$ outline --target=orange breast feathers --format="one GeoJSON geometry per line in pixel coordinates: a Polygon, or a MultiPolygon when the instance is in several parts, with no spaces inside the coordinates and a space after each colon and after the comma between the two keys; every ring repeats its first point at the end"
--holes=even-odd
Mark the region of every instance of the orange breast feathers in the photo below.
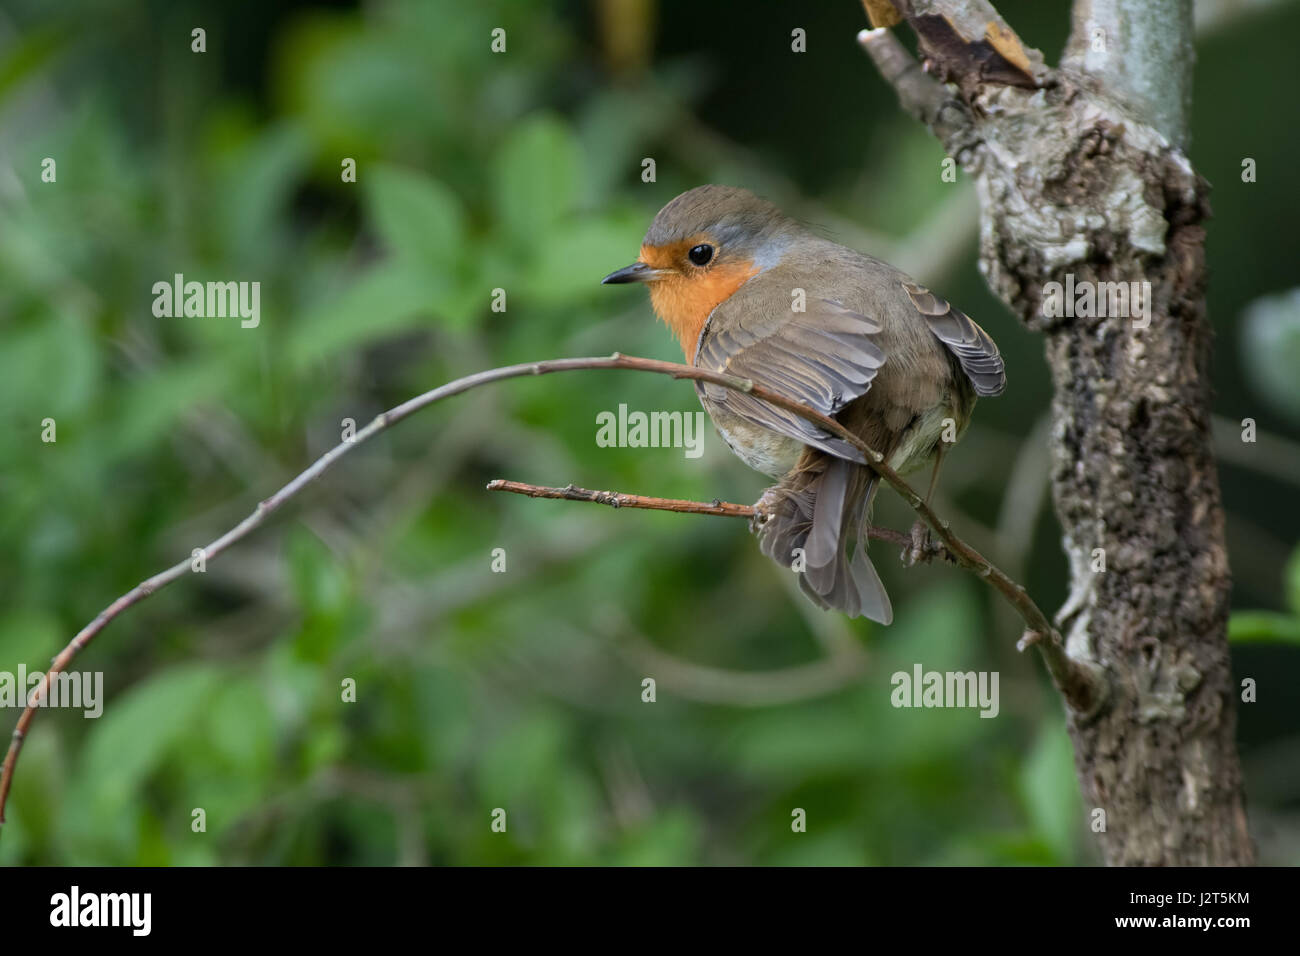
{"type": "Polygon", "coordinates": [[[642,246],[640,260],[657,269],[675,270],[648,284],[653,309],[678,338],[688,363],[693,361],[697,341],[710,313],[760,270],[751,260],[720,264],[698,270],[687,264],[686,252],[700,240],[690,239],[667,246],[642,246]]]}

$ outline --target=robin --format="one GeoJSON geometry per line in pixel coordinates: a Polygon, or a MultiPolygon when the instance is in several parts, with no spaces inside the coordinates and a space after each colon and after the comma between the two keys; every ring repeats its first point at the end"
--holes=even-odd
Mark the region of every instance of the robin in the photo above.
{"type": "MultiPolygon", "coordinates": [[[[973,320],[887,263],[824,239],[745,189],[707,184],[681,194],[662,208],[648,229],[636,262],[605,277],[603,283],[646,282],[654,311],[678,338],[689,364],[750,379],[837,419],[902,474],[932,463],[931,494],[947,442],[958,439],[969,422],[976,396],[995,396],[1005,390],[1005,368],[996,344],[973,320]]],[[[730,449],[751,467],[779,480],[758,503],[767,517],[755,526],[763,553],[799,573],[801,590],[818,605],[887,624],[892,621],[891,603],[867,554],[865,524],[880,479],[856,448],[806,420],[741,392],[697,381],[697,396],[730,449]]]]}

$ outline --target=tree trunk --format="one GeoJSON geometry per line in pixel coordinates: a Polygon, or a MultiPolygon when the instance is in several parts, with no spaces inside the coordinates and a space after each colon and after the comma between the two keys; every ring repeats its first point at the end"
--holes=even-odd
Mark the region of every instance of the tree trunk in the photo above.
{"type": "Polygon", "coordinates": [[[1234,689],[1225,637],[1230,585],[1220,494],[1210,435],[1209,358],[1212,332],[1204,314],[1206,186],[1185,157],[1192,21],[1191,0],[1077,0],[1070,42],[1060,69],[1046,69],[1038,52],[1025,49],[985,0],[897,0],[896,6],[917,33],[931,72],[957,85],[955,92],[918,70],[891,34],[874,30],[861,40],[906,107],[924,119],[975,182],[981,203],[980,268],[993,290],[1034,330],[1042,332],[1055,389],[1052,438],[1054,499],[1071,568],[1071,595],[1056,617],[1071,655],[1104,667],[1109,686],[1106,703],[1092,714],[1069,714],[1079,780],[1106,861],[1118,865],[1204,865],[1253,863],[1235,743],[1234,689]],[[1144,291],[1125,308],[1119,293],[1144,291]],[[1087,292],[1100,293],[1087,313],[1087,292]]]}

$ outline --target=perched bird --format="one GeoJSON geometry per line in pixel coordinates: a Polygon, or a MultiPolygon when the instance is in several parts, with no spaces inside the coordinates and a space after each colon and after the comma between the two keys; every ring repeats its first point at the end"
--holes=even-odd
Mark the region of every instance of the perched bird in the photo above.
{"type": "MultiPolygon", "coordinates": [[[[931,493],[947,439],[954,442],[968,424],[976,396],[998,395],[1006,385],[1004,365],[995,343],[974,321],[888,264],[822,238],[745,189],[707,184],[679,195],[662,208],[649,227],[636,262],[605,277],[603,283],[646,282],[654,310],[677,337],[690,364],[746,378],[833,416],[902,474],[934,461],[931,493]]],[[[731,450],[751,467],[780,480],[759,502],[770,516],[756,527],[762,551],[779,563],[799,571],[801,588],[817,605],[888,624],[893,620],[890,601],[867,555],[866,520],[880,479],[854,447],[802,418],[743,392],[697,381],[699,399],[731,450]]]]}

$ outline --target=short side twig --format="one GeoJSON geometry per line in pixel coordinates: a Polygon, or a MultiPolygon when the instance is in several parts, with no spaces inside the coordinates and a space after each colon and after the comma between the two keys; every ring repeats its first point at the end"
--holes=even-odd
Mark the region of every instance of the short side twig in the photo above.
{"type": "MultiPolygon", "coordinates": [[[[607,491],[597,491],[577,487],[571,484],[563,487],[549,487],[495,478],[486,486],[487,490],[507,492],[533,498],[555,499],[603,504],[616,508],[627,508],[730,517],[752,518],[760,513],[756,506],[719,501],[701,502],[684,499],[673,499],[607,491]]],[[[910,535],[884,527],[868,526],[865,531],[869,538],[887,541],[902,547],[910,548],[913,543],[910,535]]],[[[927,553],[927,557],[947,557],[946,550],[940,548],[936,552],[927,553]]]]}
{"type": "Polygon", "coordinates": [[[951,155],[955,156],[973,135],[972,117],[966,105],[935,78],[925,72],[920,64],[889,29],[862,30],[858,35],[858,43],[871,58],[882,77],[896,91],[902,109],[929,127],[951,155]]]}

